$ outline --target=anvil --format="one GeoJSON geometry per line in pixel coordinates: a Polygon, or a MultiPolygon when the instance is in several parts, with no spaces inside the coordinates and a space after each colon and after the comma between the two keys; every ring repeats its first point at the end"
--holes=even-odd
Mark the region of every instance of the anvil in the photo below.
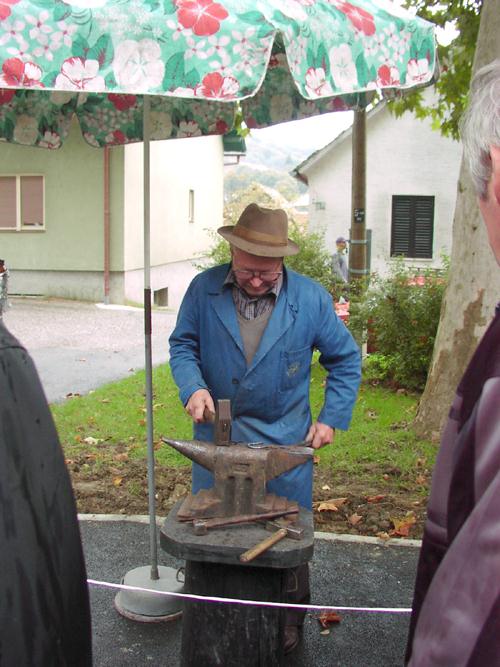
{"type": "Polygon", "coordinates": [[[194,494],[190,494],[184,501],[177,514],[178,519],[187,520],[197,518],[224,517],[286,511],[298,505],[266,491],[266,483],[281,474],[313,458],[313,450],[309,447],[301,445],[292,445],[286,446],[273,444],[234,442],[230,440],[230,401],[226,400],[218,402],[215,418],[215,442],[192,440],[188,441],[163,438],[165,442],[187,457],[214,473],[214,488],[201,490],[194,494]]]}

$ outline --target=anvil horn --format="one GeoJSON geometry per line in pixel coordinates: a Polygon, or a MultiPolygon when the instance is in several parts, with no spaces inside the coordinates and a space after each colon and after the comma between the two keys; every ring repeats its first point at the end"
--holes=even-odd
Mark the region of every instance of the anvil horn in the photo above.
{"type": "Polygon", "coordinates": [[[314,453],[312,448],[303,446],[274,446],[268,455],[266,463],[266,480],[270,480],[285,472],[305,463],[312,458],[314,453]]]}
{"type": "Polygon", "coordinates": [[[216,453],[220,450],[215,444],[203,441],[193,440],[188,441],[182,440],[174,440],[163,437],[162,440],[174,448],[188,458],[205,468],[214,472],[216,457],[216,453]]]}

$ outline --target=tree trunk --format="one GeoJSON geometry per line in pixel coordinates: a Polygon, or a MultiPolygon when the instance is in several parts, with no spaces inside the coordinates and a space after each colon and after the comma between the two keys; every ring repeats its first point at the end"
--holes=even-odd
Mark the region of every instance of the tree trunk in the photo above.
{"type": "MultiPolygon", "coordinates": [[[[466,165],[462,163],[459,179],[453,227],[450,279],[443,302],[438,330],[428,378],[415,421],[416,430],[422,436],[438,439],[446,418],[456,388],[470,359],[494,313],[494,307],[500,296],[500,272],[490,247],[479,211],[473,186],[466,165]]],[[[500,0],[484,0],[474,61],[473,72],[500,56],[500,0]]]]}

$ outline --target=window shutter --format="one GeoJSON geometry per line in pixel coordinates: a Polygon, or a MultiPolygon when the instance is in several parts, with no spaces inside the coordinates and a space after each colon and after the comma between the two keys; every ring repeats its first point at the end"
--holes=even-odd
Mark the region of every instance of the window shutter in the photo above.
{"type": "Polygon", "coordinates": [[[432,258],[434,210],[434,196],[412,196],[394,195],[392,199],[391,256],[402,256],[416,258],[432,258]]]}
{"type": "Polygon", "coordinates": [[[17,224],[16,217],[16,176],[9,176],[7,177],[0,177],[0,229],[16,229],[17,224]]]}
{"type": "Polygon", "coordinates": [[[433,232],[434,197],[415,197],[414,206],[414,251],[413,256],[417,258],[432,258],[433,232]]]}
{"type": "Polygon", "coordinates": [[[43,176],[21,176],[21,226],[43,226],[44,221],[43,216],[43,176]]]}
{"type": "Polygon", "coordinates": [[[406,256],[409,254],[410,242],[410,229],[411,211],[410,202],[408,197],[401,197],[393,196],[392,224],[391,256],[396,256],[401,255],[406,256]]]}

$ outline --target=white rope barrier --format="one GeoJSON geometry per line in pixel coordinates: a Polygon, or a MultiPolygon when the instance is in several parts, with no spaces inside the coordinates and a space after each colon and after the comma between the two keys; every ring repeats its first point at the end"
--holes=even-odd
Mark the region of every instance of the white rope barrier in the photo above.
{"type": "Polygon", "coordinates": [[[168,596],[212,603],[223,603],[269,607],[276,607],[294,609],[320,611],[335,611],[369,613],[387,613],[408,614],[412,612],[412,608],[386,607],[344,606],[319,605],[309,604],[296,604],[280,602],[251,600],[247,600],[235,598],[219,597],[211,597],[193,594],[157,590],[123,584],[119,584],[91,579],[87,579],[87,583],[92,586],[148,593],[168,596]]]}

